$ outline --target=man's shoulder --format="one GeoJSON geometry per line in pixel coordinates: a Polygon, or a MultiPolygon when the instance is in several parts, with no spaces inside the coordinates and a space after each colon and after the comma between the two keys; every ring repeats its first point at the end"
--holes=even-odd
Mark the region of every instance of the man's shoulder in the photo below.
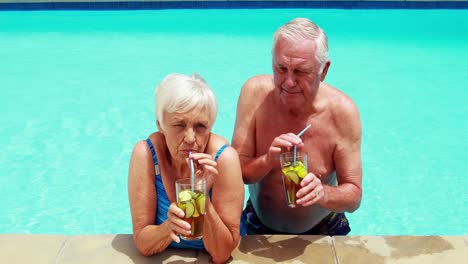
{"type": "Polygon", "coordinates": [[[353,99],[348,95],[340,89],[325,83],[322,83],[326,91],[328,100],[332,109],[339,112],[339,113],[343,111],[350,114],[354,113],[358,113],[358,110],[356,105],[353,99]]]}
{"type": "Polygon", "coordinates": [[[245,92],[260,94],[265,93],[274,89],[274,84],[272,75],[268,75],[264,74],[266,75],[257,75],[250,78],[244,83],[243,90],[245,92]]]}
{"type": "Polygon", "coordinates": [[[273,79],[273,76],[269,74],[261,74],[253,76],[246,81],[249,82],[251,81],[254,82],[266,82],[271,83],[273,79]]]}
{"type": "Polygon", "coordinates": [[[351,131],[360,131],[360,116],[359,111],[357,106],[351,97],[341,90],[329,85],[325,85],[327,86],[328,108],[332,114],[332,118],[338,130],[345,134],[351,134],[351,131]]]}

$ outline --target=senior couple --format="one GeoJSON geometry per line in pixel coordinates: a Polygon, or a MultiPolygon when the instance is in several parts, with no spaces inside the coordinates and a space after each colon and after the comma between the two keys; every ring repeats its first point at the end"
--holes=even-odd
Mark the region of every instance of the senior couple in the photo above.
{"type": "Polygon", "coordinates": [[[128,190],[132,219],[134,240],[137,248],[143,255],[148,256],[159,253],[169,247],[205,249],[216,263],[226,262],[239,242],[241,234],[283,234],[346,235],[350,230],[344,212],[353,212],[359,207],[362,193],[361,140],[361,125],[358,109],[352,100],[341,91],[323,82],[330,66],[327,38],[323,30],[308,19],[297,18],[281,26],[273,35],[272,61],[273,75],[258,75],[247,80],[243,86],[238,101],[236,122],[231,146],[227,140],[211,132],[217,113],[217,102],[207,83],[198,75],[187,76],[179,74],[170,74],[160,82],[155,91],[155,111],[157,130],[146,139],[136,143],[131,158],[129,170],[128,190]],[[197,175],[206,179],[209,192],[206,201],[202,240],[182,240],[179,235],[189,234],[192,226],[183,220],[185,212],[177,206],[175,181],[192,175],[189,160],[193,161],[197,175]],[[301,182],[301,187],[297,193],[297,208],[289,208],[286,203],[278,157],[280,153],[290,151],[296,145],[299,150],[309,153],[308,173],[301,182]],[[244,183],[248,184],[250,197],[244,209],[244,183]],[[312,127],[299,138],[296,134],[310,123],[312,127]]]}

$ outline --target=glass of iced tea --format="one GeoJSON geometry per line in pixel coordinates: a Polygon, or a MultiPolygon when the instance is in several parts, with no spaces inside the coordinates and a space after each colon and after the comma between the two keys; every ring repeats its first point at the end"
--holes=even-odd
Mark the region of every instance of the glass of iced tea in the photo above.
{"type": "Polygon", "coordinates": [[[298,206],[296,203],[296,195],[297,191],[301,188],[300,183],[302,179],[306,176],[308,172],[307,167],[307,160],[308,156],[306,152],[301,152],[297,151],[295,156],[293,152],[286,152],[280,154],[280,160],[282,175],[283,183],[285,191],[287,206],[294,208],[298,206]]]}
{"type": "Polygon", "coordinates": [[[184,179],[180,179],[176,181],[177,206],[185,212],[184,220],[190,224],[191,228],[191,234],[187,235],[181,234],[180,237],[186,240],[194,240],[202,238],[202,229],[204,220],[205,210],[206,184],[206,179],[196,178],[192,181],[192,178],[186,178],[184,179]]]}

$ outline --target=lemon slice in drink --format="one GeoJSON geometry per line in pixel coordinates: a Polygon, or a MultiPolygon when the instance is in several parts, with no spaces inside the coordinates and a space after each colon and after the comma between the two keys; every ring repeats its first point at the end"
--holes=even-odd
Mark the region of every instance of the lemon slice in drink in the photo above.
{"type": "Polygon", "coordinates": [[[196,203],[199,210],[200,215],[201,214],[205,214],[205,196],[203,194],[199,194],[201,195],[196,199],[196,203]]]}
{"type": "Polygon", "coordinates": [[[298,177],[302,179],[303,178],[307,175],[307,170],[306,172],[305,168],[301,167],[302,168],[298,170],[297,173],[298,177]]]}
{"type": "Polygon", "coordinates": [[[192,196],[192,198],[196,200],[200,195],[203,195],[199,192],[194,192],[192,196]]]}
{"type": "Polygon", "coordinates": [[[297,176],[302,179],[303,178],[307,175],[307,171],[304,166],[296,165],[298,166],[294,167],[294,171],[296,172],[297,176]]]}
{"type": "Polygon", "coordinates": [[[179,208],[185,211],[186,209],[186,204],[182,202],[178,202],[177,205],[179,208]]]}
{"type": "Polygon", "coordinates": [[[296,163],[296,166],[293,167],[295,168],[299,166],[305,168],[305,166],[302,161],[299,161],[299,159],[296,163]]]}
{"type": "Polygon", "coordinates": [[[287,173],[294,170],[293,166],[286,166],[281,169],[284,175],[287,175],[287,173]]]}
{"type": "Polygon", "coordinates": [[[199,213],[196,206],[196,203],[193,199],[191,203],[194,207],[194,211],[192,217],[199,217],[199,213]]]}
{"type": "Polygon", "coordinates": [[[304,164],[302,162],[298,161],[297,165],[295,166],[293,170],[295,171],[299,178],[300,176],[301,180],[303,178],[307,175],[307,170],[305,168],[304,164]]]}
{"type": "Polygon", "coordinates": [[[286,174],[287,177],[296,184],[300,183],[299,182],[299,178],[295,171],[288,171],[286,174]]]}
{"type": "Polygon", "coordinates": [[[185,203],[185,218],[191,218],[194,213],[195,209],[194,204],[190,201],[189,201],[185,203]]]}
{"type": "Polygon", "coordinates": [[[178,196],[180,202],[186,202],[192,199],[192,192],[189,190],[183,190],[185,191],[181,191],[178,196]]]}

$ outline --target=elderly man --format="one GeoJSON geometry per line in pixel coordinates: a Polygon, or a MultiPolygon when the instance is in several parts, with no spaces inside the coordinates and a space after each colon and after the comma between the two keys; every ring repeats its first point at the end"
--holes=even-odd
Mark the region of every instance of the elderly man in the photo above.
{"type": "Polygon", "coordinates": [[[344,212],[353,212],[359,207],[362,194],[361,135],[361,124],[358,110],[352,99],[339,90],[323,82],[330,66],[327,38],[323,30],[308,19],[298,18],[283,25],[275,32],[272,55],[273,75],[261,75],[255,76],[246,81],[239,97],[236,122],[232,145],[239,152],[244,182],[249,185],[250,198],[243,213],[243,218],[247,225],[247,234],[302,234],[325,235],[347,235],[350,229],[344,212]],[[292,208],[287,206],[278,157],[280,153],[291,151],[296,144],[297,149],[308,153],[308,174],[304,177],[296,194],[298,207],[292,208]],[[300,138],[296,134],[309,124],[312,126],[300,138]]]}

